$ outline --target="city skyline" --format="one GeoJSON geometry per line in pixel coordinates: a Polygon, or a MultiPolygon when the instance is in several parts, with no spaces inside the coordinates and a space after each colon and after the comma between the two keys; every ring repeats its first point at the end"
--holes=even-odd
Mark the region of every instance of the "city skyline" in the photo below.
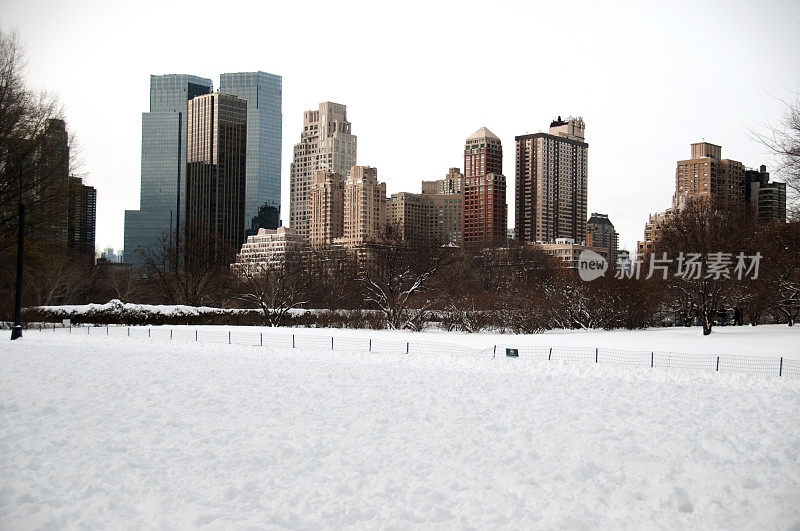
{"type": "MultiPolygon", "coordinates": [[[[212,79],[215,90],[221,86],[215,72],[264,70],[284,77],[281,182],[281,220],[288,226],[289,168],[292,148],[301,134],[300,114],[323,100],[343,103],[359,137],[360,160],[378,168],[389,193],[418,191],[420,181],[438,178],[444,168],[460,167],[464,138],[481,125],[491,129],[508,147],[515,136],[539,132],[558,115],[583,116],[591,130],[592,155],[589,166],[588,210],[609,213],[620,235],[620,248],[634,249],[649,214],[667,208],[674,185],[674,165],[689,143],[705,141],[723,146],[747,167],[777,166],[748,134],[764,122],[779,122],[784,106],[778,99],[800,85],[796,65],[800,63],[800,7],[790,3],[772,2],[769,8],[713,2],[692,6],[692,17],[685,16],[688,5],[618,6],[618,17],[601,19],[596,11],[610,8],[585,4],[579,10],[547,5],[500,6],[483,21],[466,18],[457,3],[431,6],[424,21],[417,20],[413,4],[396,16],[392,26],[367,4],[337,11],[330,6],[315,3],[303,8],[344,27],[357,27],[347,18],[350,10],[374,21],[358,39],[349,44],[345,60],[315,61],[315,69],[304,68],[302,14],[294,7],[271,6],[286,23],[269,35],[258,39],[246,31],[258,21],[245,21],[237,34],[246,46],[197,43],[191,55],[176,44],[195,27],[210,23],[175,5],[164,6],[158,20],[148,18],[146,9],[101,4],[64,5],[46,2],[50,20],[40,20],[42,5],[31,6],[20,2],[7,7],[6,29],[17,28],[26,44],[30,85],[58,92],[65,107],[65,119],[78,138],[87,183],[98,188],[97,248],[122,247],[123,211],[139,207],[141,112],[147,109],[147,85],[151,74],[190,73],[212,79]],[[513,48],[532,36],[543,46],[559,41],[558,51],[529,72],[515,68],[513,48]],[[465,45],[440,28],[463,23],[465,33],[480,25],[495,46],[465,53],[465,45]],[[491,58],[497,75],[491,84],[472,83],[464,77],[465,65],[491,58]],[[131,34],[145,24],[153,38],[129,50],[131,34]],[[415,137],[417,148],[413,157],[396,157],[397,146],[415,137]],[[539,74],[549,69],[565,72],[574,82],[549,82],[539,74]],[[404,30],[395,28],[411,27],[426,37],[409,46],[404,30]],[[702,20],[713,16],[719,23],[709,29],[702,20]],[[60,40],[69,44],[60,49],[51,43],[60,40]],[[80,62],[66,59],[78,51],[80,62]],[[177,19],[183,22],[167,37],[177,19]],[[541,14],[535,22],[526,12],[541,14]],[[113,113],[98,113],[96,109],[113,109],[113,113]],[[87,37],[89,27],[101,29],[87,37]]],[[[506,157],[503,172],[507,179],[508,227],[514,227],[514,161],[506,157]]]]}

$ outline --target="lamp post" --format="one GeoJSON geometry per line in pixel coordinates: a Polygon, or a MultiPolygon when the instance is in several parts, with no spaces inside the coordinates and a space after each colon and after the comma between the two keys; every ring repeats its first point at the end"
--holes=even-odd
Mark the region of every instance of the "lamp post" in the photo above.
{"type": "Polygon", "coordinates": [[[23,193],[23,162],[19,152],[15,145],[5,138],[0,138],[0,142],[6,146],[7,150],[16,156],[19,174],[19,194],[18,198],[19,210],[18,236],[17,257],[17,272],[15,298],[14,321],[11,336],[11,341],[22,337],[21,312],[23,255],[24,251],[24,229],[25,209],[22,201],[23,193]]]}

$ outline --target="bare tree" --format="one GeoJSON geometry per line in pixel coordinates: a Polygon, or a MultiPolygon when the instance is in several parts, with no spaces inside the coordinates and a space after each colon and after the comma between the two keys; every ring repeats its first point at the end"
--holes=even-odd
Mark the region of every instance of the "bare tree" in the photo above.
{"type": "Polygon", "coordinates": [[[751,131],[751,136],[768,149],[779,161],[778,171],[785,180],[788,188],[787,207],[790,217],[795,218],[800,214],[800,92],[794,92],[789,100],[780,100],[785,106],[784,116],[778,125],[766,124],[761,132],[751,131]]]}
{"type": "Polygon", "coordinates": [[[796,220],[786,224],[776,224],[767,241],[767,249],[764,269],[765,277],[761,287],[765,292],[762,298],[772,302],[771,306],[775,308],[786,320],[789,326],[793,326],[800,317],[800,221],[796,220]]]}
{"type": "Polygon", "coordinates": [[[404,238],[402,233],[390,224],[383,240],[369,244],[366,251],[366,259],[361,278],[366,301],[374,306],[382,315],[387,326],[394,329],[421,329],[427,321],[431,311],[441,302],[444,290],[434,288],[441,276],[453,263],[460,259],[460,251],[456,248],[451,248],[436,239],[417,237],[404,238]]]}
{"type": "Polygon", "coordinates": [[[240,290],[240,299],[246,303],[255,305],[262,311],[265,321],[271,326],[283,326],[294,309],[302,307],[308,303],[313,279],[303,265],[301,252],[294,250],[287,253],[286,257],[278,265],[262,264],[242,269],[242,284],[240,290]]]}
{"type": "MultiPolygon", "coordinates": [[[[738,264],[736,257],[741,253],[749,257],[758,252],[755,238],[761,229],[757,224],[752,213],[743,209],[724,209],[703,199],[688,204],[686,208],[662,225],[660,233],[650,257],[651,263],[659,267],[656,272],[663,280],[668,303],[672,302],[679,311],[688,312],[701,323],[704,335],[710,334],[716,318],[724,309],[735,307],[746,301],[749,293],[747,276],[740,279],[733,273],[738,264]],[[727,269],[717,268],[717,272],[708,270],[708,261],[714,257],[726,260],[727,269]],[[660,263],[665,257],[669,262],[660,263]],[[690,264],[691,258],[698,258],[690,264]]],[[[747,263],[749,269],[752,260],[747,263]]]]}
{"type": "MultiPolygon", "coordinates": [[[[33,91],[27,88],[24,79],[25,61],[21,43],[17,32],[0,32],[0,137],[16,146],[23,162],[23,195],[26,206],[26,220],[27,238],[33,242],[55,238],[58,234],[57,225],[66,218],[66,203],[63,199],[68,185],[66,178],[70,170],[69,156],[63,149],[63,143],[54,138],[51,119],[63,117],[63,112],[57,98],[51,94],[33,91]]],[[[0,226],[0,252],[8,251],[15,244],[17,227],[17,199],[20,187],[18,162],[4,146],[0,146],[0,226]]]]}
{"type": "Polygon", "coordinates": [[[195,227],[189,226],[184,231],[163,236],[159,243],[149,248],[137,250],[143,256],[145,274],[148,280],[153,283],[167,303],[195,306],[210,305],[219,305],[229,298],[231,285],[229,267],[223,260],[232,254],[222,242],[195,227]]]}

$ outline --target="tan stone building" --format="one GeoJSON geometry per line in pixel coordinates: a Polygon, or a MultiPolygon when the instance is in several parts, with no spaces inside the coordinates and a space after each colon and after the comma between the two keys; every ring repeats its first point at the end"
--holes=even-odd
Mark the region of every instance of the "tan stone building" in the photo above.
{"type": "Polygon", "coordinates": [[[348,247],[353,247],[381,239],[387,219],[386,212],[386,184],[377,182],[377,168],[365,166],[353,166],[344,185],[344,206],[343,237],[338,239],[333,243],[338,243],[348,247]]]}
{"type": "Polygon", "coordinates": [[[618,240],[618,235],[607,214],[592,213],[587,223],[587,233],[586,244],[590,247],[600,247],[608,250],[608,259],[611,264],[616,264],[617,260],[618,240]]]}
{"type": "Polygon", "coordinates": [[[332,244],[334,240],[343,236],[344,226],[344,183],[339,173],[322,170],[317,170],[314,175],[314,179],[311,191],[311,208],[310,241],[312,247],[321,247],[332,244]]]}
{"type": "MultiPolygon", "coordinates": [[[[584,244],[576,244],[571,238],[558,238],[554,243],[536,244],[548,254],[560,260],[564,266],[572,268],[577,268],[577,263],[581,252],[585,250],[590,250],[599,254],[610,261],[610,256],[609,249],[602,247],[596,247],[584,244]]],[[[610,262],[608,267],[612,269],[616,266],[610,262]]]]}
{"type": "Polygon", "coordinates": [[[649,215],[649,219],[645,226],[644,233],[644,240],[637,243],[637,259],[643,259],[651,250],[653,244],[657,238],[660,226],[666,221],[672,217],[674,210],[668,209],[665,211],[649,215]]]}
{"type": "Polygon", "coordinates": [[[351,133],[351,125],[347,118],[345,105],[329,102],[322,102],[317,110],[305,111],[300,143],[294,145],[294,156],[290,172],[290,225],[303,238],[310,239],[311,211],[311,192],[315,171],[321,169],[345,176],[356,163],[357,141],[356,136],[351,133]]]}
{"type": "Polygon", "coordinates": [[[463,235],[463,195],[458,193],[446,194],[437,194],[427,193],[417,194],[405,192],[393,194],[389,199],[387,209],[388,221],[400,230],[404,238],[415,236],[434,239],[438,239],[444,243],[452,243],[461,247],[463,235]]]}
{"type": "Polygon", "coordinates": [[[550,124],[549,132],[516,136],[516,181],[515,198],[516,202],[515,225],[517,238],[524,242],[551,242],[563,238],[569,238],[575,241],[585,241],[587,232],[588,145],[585,141],[585,125],[581,117],[562,120],[560,116],[550,124]]]}
{"type": "Polygon", "coordinates": [[[705,142],[691,144],[691,159],[677,161],[676,178],[676,187],[672,202],[673,209],[682,210],[688,202],[694,199],[710,200],[727,207],[745,206],[745,168],[741,162],[721,158],[721,146],[705,142]]]}
{"type": "Polygon", "coordinates": [[[444,179],[429,181],[422,181],[422,192],[426,194],[459,194],[463,193],[463,189],[464,177],[459,168],[450,168],[444,179]]]}

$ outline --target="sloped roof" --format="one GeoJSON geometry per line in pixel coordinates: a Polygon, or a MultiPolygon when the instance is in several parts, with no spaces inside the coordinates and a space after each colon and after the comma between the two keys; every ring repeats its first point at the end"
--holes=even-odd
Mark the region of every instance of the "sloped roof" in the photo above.
{"type": "Polygon", "coordinates": [[[485,127],[481,127],[481,128],[471,135],[467,140],[486,138],[491,138],[495,139],[500,140],[497,136],[485,127]]]}

